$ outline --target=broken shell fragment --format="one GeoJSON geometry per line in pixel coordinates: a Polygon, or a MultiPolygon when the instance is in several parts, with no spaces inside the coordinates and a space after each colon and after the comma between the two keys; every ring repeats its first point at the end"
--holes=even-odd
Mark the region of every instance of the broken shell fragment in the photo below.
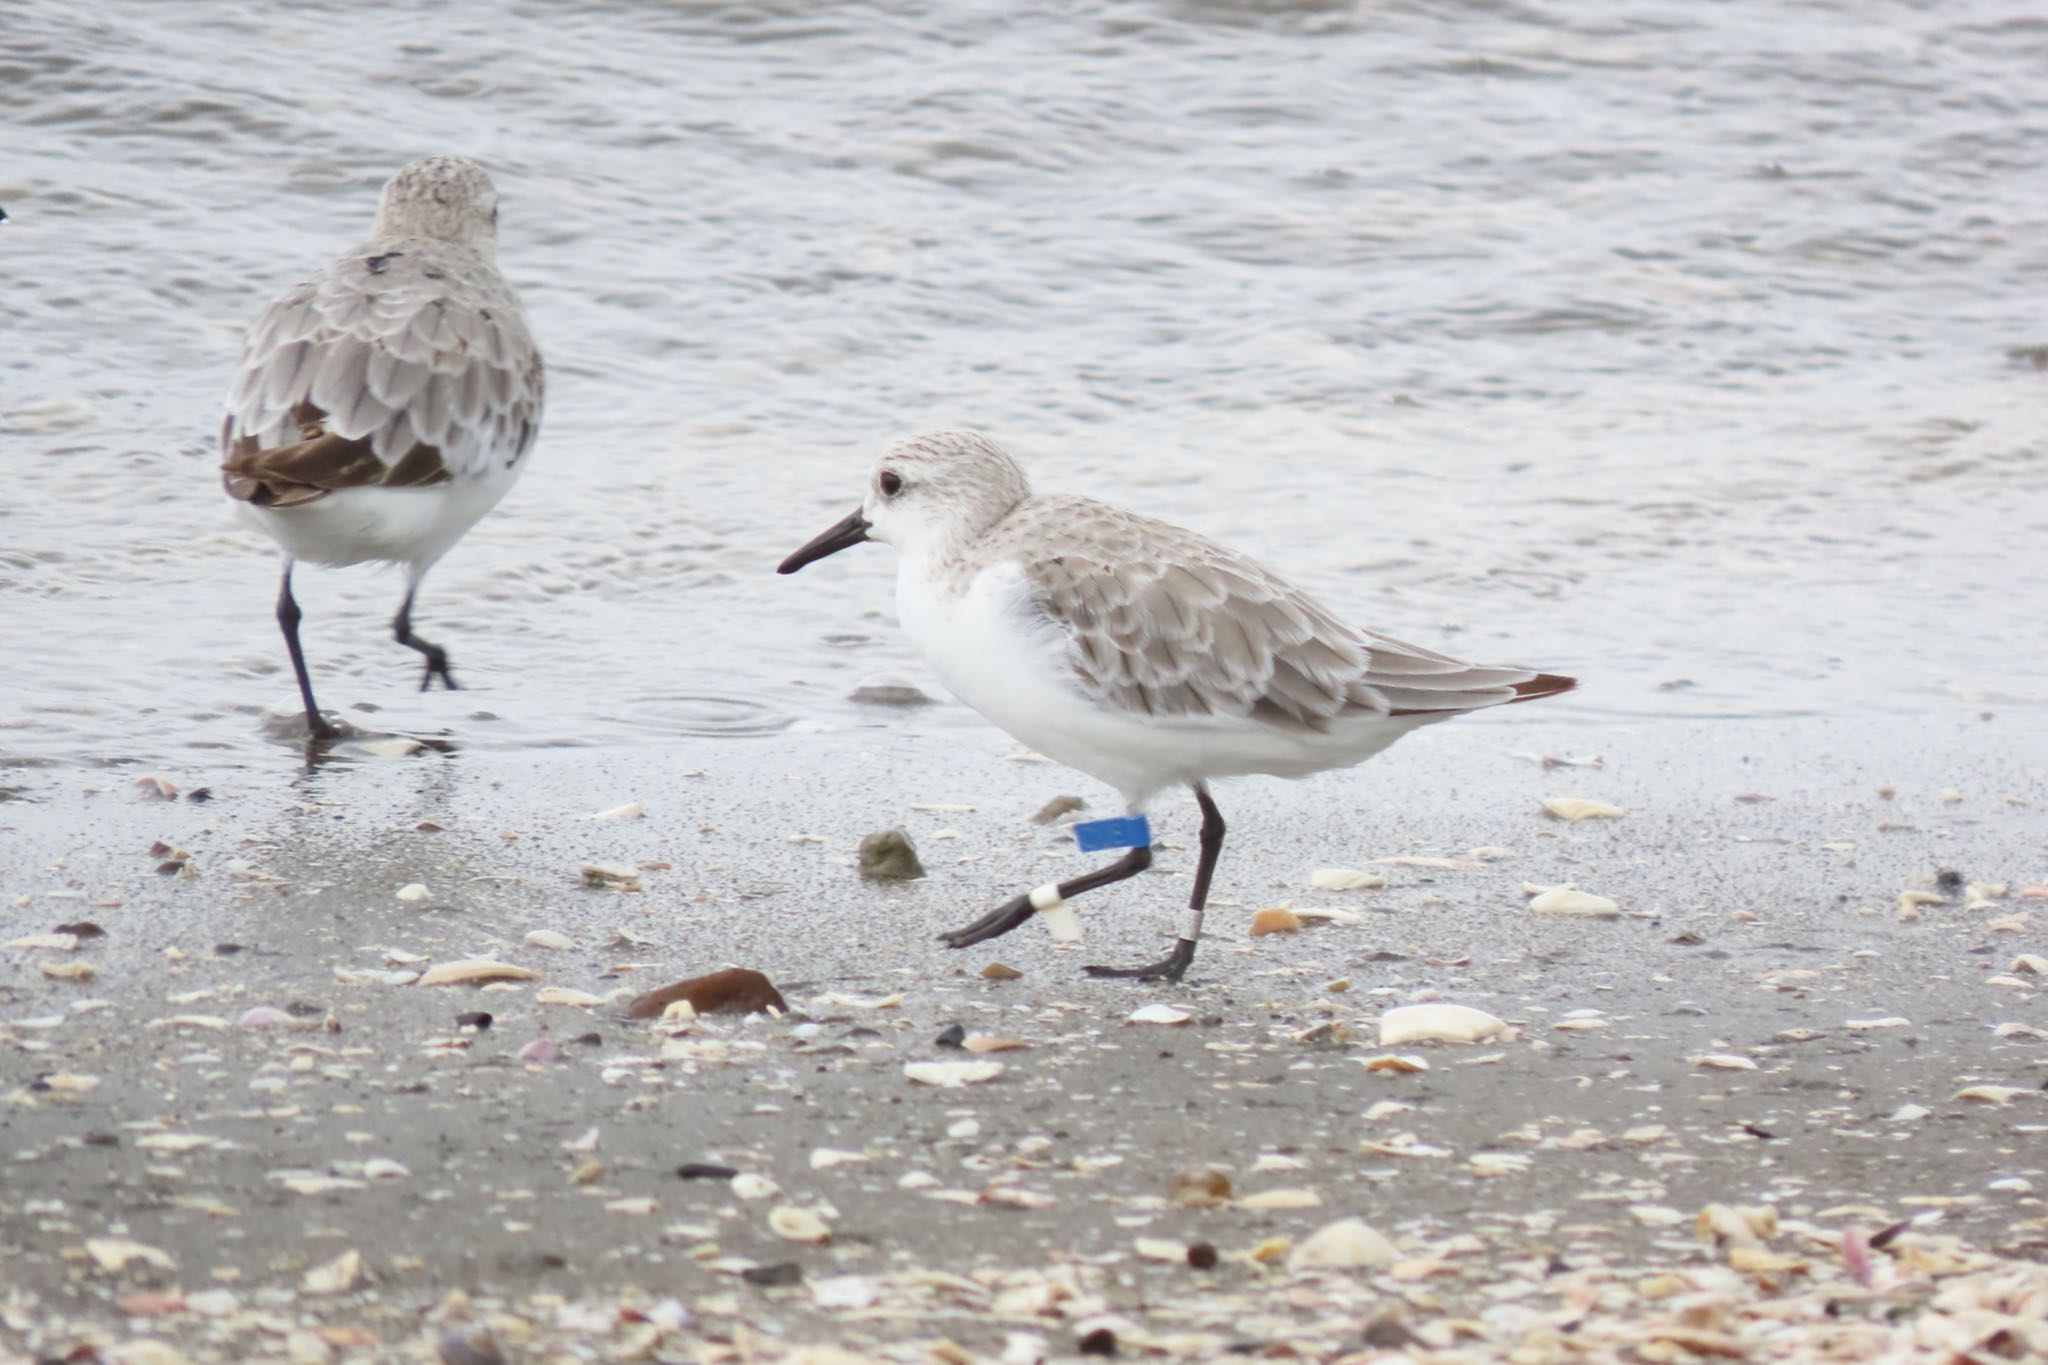
{"type": "Polygon", "coordinates": [[[943,1088],[953,1088],[992,1080],[1006,1069],[1006,1063],[991,1061],[934,1061],[906,1063],[904,1069],[905,1077],[914,1083],[943,1088]]]}
{"type": "Polygon", "coordinates": [[[862,838],[858,851],[859,875],[868,880],[911,880],[925,877],[926,873],[907,831],[899,827],[870,834],[862,838]]]}
{"type": "Polygon", "coordinates": [[[736,1197],[746,1200],[769,1198],[781,1193],[781,1187],[772,1179],[754,1172],[743,1172],[730,1177],[730,1188],[736,1197]]]}
{"type": "Polygon", "coordinates": [[[1351,868],[1318,868],[1311,873],[1310,884],[1313,889],[1327,890],[1380,889],[1389,885],[1389,879],[1384,875],[1351,868]]]}
{"type": "Polygon", "coordinates": [[[2017,1097],[2031,1093],[2022,1087],[1986,1084],[1967,1087],[1957,1092],[1952,1099],[1959,1101],[1970,1101],[1988,1103],[2000,1106],[2008,1105],[2017,1097]]]}
{"type": "Polygon", "coordinates": [[[1587,798],[1560,796],[1545,799],[1542,804],[1544,810],[1554,817],[1570,822],[1600,818],[1619,818],[1627,814],[1623,808],[1604,802],[1587,798]]]}
{"type": "Polygon", "coordinates": [[[542,973],[527,968],[487,959],[470,959],[443,963],[431,968],[417,979],[420,986],[481,983],[495,981],[514,981],[538,979],[542,973]]]}
{"type": "Polygon", "coordinates": [[[1318,1207],[1322,1204],[1316,1190],[1304,1188],[1277,1188],[1245,1196],[1235,1201],[1237,1207],[1247,1209],[1278,1210],[1318,1207]]]}
{"type": "Polygon", "coordinates": [[[1695,1232],[1699,1240],[1712,1244],[1756,1247],[1776,1236],[1778,1231],[1778,1216],[1775,1206],[1731,1206],[1712,1202],[1703,1207],[1695,1221],[1695,1232]]]}
{"type": "Polygon", "coordinates": [[[247,1010],[237,1021],[237,1026],[247,1028],[262,1028],[289,1027],[295,1022],[291,1016],[283,1011],[269,1006],[258,1006],[247,1010]]]}
{"type": "Polygon", "coordinates": [[[636,801],[629,801],[620,805],[590,814],[584,818],[593,821],[616,821],[642,818],[646,814],[642,805],[636,801]]]}
{"type": "Polygon", "coordinates": [[[328,1261],[305,1272],[301,1286],[303,1292],[310,1295],[324,1296],[345,1293],[359,1285],[364,1278],[360,1253],[351,1249],[328,1261]]]}
{"type": "Polygon", "coordinates": [[[1294,1272],[1377,1268],[1392,1264],[1396,1257],[1396,1250],[1387,1239],[1360,1219],[1346,1218],[1326,1225],[1296,1246],[1288,1256],[1288,1269],[1294,1272]]]}
{"type": "Polygon", "coordinates": [[[85,1242],[86,1251],[95,1263],[108,1272],[118,1272],[131,1263],[138,1261],[157,1269],[176,1270],[176,1263],[170,1255],[157,1248],[124,1238],[88,1238],[85,1242]]]}
{"type": "Polygon", "coordinates": [[[628,1005],[627,1012],[631,1018],[660,1018],[673,1002],[686,1001],[697,1014],[722,1013],[749,1014],[772,1010],[786,1014],[790,1010],[784,998],[764,974],[751,969],[732,967],[684,980],[635,997],[628,1005]]]}
{"type": "Polygon", "coordinates": [[[557,931],[544,929],[536,929],[525,934],[523,941],[530,946],[551,950],[561,951],[573,949],[576,945],[568,936],[557,931]]]}
{"type": "Polygon", "coordinates": [[[1249,933],[1254,937],[1276,934],[1297,932],[1302,928],[1303,920],[1288,906],[1276,906],[1258,910],[1253,916],[1250,924],[1249,933]]]}
{"type": "Polygon", "coordinates": [[[552,986],[543,988],[536,993],[536,1003],[544,1005],[563,1005],[589,1008],[602,1004],[603,998],[590,993],[565,987],[552,986]]]}
{"type": "Polygon", "coordinates": [[[1065,900],[1057,900],[1039,909],[1037,917],[1045,926],[1051,938],[1057,943],[1078,942],[1082,937],[1082,926],[1077,914],[1065,900]]]}
{"type": "Polygon", "coordinates": [[[778,1206],[770,1211],[767,1221],[771,1231],[787,1240],[808,1243],[820,1243],[830,1237],[830,1227],[813,1209],[796,1206],[778,1206]]]}
{"type": "Polygon", "coordinates": [[[1742,1070],[1758,1070],[1757,1063],[1749,1058],[1731,1054],[1700,1054],[1688,1058],[1688,1063],[1692,1066],[1711,1069],[1742,1070]]]}
{"type": "Polygon", "coordinates": [[[410,883],[400,888],[396,893],[396,898],[402,902],[415,903],[424,901],[430,898],[431,893],[425,885],[420,883],[410,883]]]}
{"type": "Polygon", "coordinates": [[[1185,1024],[1193,1017],[1190,1013],[1162,1003],[1154,1003],[1140,1007],[1127,1017],[1127,1022],[1166,1025],[1170,1026],[1185,1024]]]}
{"type": "Polygon", "coordinates": [[[1429,1064],[1422,1057],[1411,1055],[1384,1054],[1364,1059],[1362,1063],[1369,1072],[1416,1073],[1429,1071],[1429,1064]]]}
{"type": "Polygon", "coordinates": [[[1615,917],[1619,912],[1618,904],[1610,899],[1580,890],[1569,884],[1537,889],[1528,906],[1533,913],[1550,915],[1607,918],[1615,917]]]}
{"type": "Polygon", "coordinates": [[[78,935],[67,932],[58,932],[28,936],[10,941],[0,946],[12,950],[28,951],[33,950],[74,951],[79,942],[78,935]]]}
{"type": "Polygon", "coordinates": [[[580,868],[580,876],[585,886],[594,889],[605,889],[623,892],[634,892],[642,889],[640,877],[641,869],[635,864],[584,863],[580,868]]]}
{"type": "Polygon", "coordinates": [[[1226,1173],[1213,1167],[1204,1166],[1184,1169],[1173,1174],[1168,1180],[1168,1197],[1171,1203],[1184,1207],[1209,1207],[1228,1201],[1232,1196],[1232,1185],[1226,1173]]]}
{"type": "Polygon", "coordinates": [[[1084,799],[1074,795],[1060,795],[1052,798],[1030,817],[1031,823],[1038,825],[1050,824],[1066,815],[1081,811],[1087,807],[1084,799]]]}
{"type": "Polygon", "coordinates": [[[979,974],[984,979],[994,981],[1006,981],[1019,979],[1024,974],[1017,969],[1001,962],[990,962],[983,967],[979,974]]]}
{"type": "Polygon", "coordinates": [[[1394,1008],[1382,1013],[1379,1022],[1379,1045],[1385,1048],[1416,1042],[1436,1041],[1466,1043],[1482,1041],[1507,1032],[1508,1026],[1504,1021],[1486,1012],[1467,1006],[1443,1003],[1429,1003],[1394,1008]]]}

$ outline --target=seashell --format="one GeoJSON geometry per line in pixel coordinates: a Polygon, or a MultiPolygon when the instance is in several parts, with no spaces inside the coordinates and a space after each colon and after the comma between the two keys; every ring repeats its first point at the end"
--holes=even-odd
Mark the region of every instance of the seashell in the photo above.
{"type": "Polygon", "coordinates": [[[1394,1008],[1383,1013],[1379,1020],[1379,1045],[1385,1048],[1416,1042],[1435,1041],[1469,1043],[1482,1041],[1508,1032],[1506,1023],[1490,1013],[1466,1006],[1443,1003],[1429,1003],[1394,1008]]]}

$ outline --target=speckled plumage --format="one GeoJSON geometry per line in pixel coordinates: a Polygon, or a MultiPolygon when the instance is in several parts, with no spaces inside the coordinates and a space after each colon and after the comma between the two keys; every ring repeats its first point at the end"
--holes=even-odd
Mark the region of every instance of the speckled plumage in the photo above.
{"type": "Polygon", "coordinates": [[[394,624],[396,639],[427,657],[423,687],[437,677],[453,688],[444,652],[411,634],[410,615],[420,578],[513,486],[536,437],[543,404],[543,366],[516,296],[495,267],[497,195],[484,169],[463,157],[440,156],[412,162],[385,185],[370,238],[271,300],[247,333],[221,433],[221,479],[241,518],[276,540],[286,556],[278,609],[311,731],[319,738],[333,733],[316,708],[298,637],[299,610],[291,592],[292,565],[300,558],[332,566],[386,560],[406,566],[407,592],[394,624]]]}
{"type": "MultiPolygon", "coordinates": [[[[1416,728],[1469,711],[1568,691],[1573,679],[1516,667],[1475,665],[1350,625],[1308,594],[1248,556],[1180,527],[1084,497],[1034,494],[1016,462],[986,437],[970,432],[931,432],[896,442],[875,461],[861,508],[782,562],[785,574],[866,538],[898,549],[897,606],[903,626],[935,672],[960,699],[1033,749],[1115,786],[1135,815],[1164,787],[1185,784],[1202,809],[1201,853],[1187,922],[1169,958],[1134,970],[1091,968],[1090,973],[1178,981],[1191,960],[1225,826],[1206,785],[1213,779],[1252,773],[1296,777],[1362,762],[1416,728]]],[[[959,948],[1002,934],[1067,897],[1127,878],[1151,866],[1150,848],[1141,846],[1107,868],[1015,898],[941,940],[959,948]]]]}
{"type": "Polygon", "coordinates": [[[386,186],[373,237],[270,301],[246,335],[222,433],[224,481],[231,496],[261,507],[296,508],[342,488],[420,486],[466,479],[508,484],[537,433],[543,398],[543,367],[516,296],[495,266],[496,195],[482,169],[462,158],[437,157],[410,164],[386,186]]]}

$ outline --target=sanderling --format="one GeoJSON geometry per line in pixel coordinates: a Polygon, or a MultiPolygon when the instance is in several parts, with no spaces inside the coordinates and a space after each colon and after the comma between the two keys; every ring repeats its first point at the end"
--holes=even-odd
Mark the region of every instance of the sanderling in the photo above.
{"type": "Polygon", "coordinates": [[[421,578],[511,486],[536,435],[543,401],[543,367],[515,293],[496,270],[497,194],[485,170],[466,158],[439,155],[410,163],[385,185],[370,239],[272,300],[247,334],[222,433],[223,483],[241,515],[279,542],[285,557],[277,610],[311,731],[319,739],[335,733],[317,708],[297,633],[301,614],[290,587],[296,559],[331,565],[389,560],[406,566],[406,592],[394,622],[396,639],[425,656],[422,691],[437,677],[453,690],[446,652],[411,631],[411,612],[421,578]]]}
{"type": "Polygon", "coordinates": [[[1179,981],[1191,963],[1226,826],[1206,784],[1213,779],[1250,773],[1294,777],[1360,763],[1418,727],[1470,711],[1569,691],[1574,679],[1515,667],[1473,665],[1346,624],[1330,610],[1258,562],[1186,529],[1083,497],[1033,494],[1019,465],[989,439],[971,432],[941,431],[901,439],[876,459],[862,506],[780,563],[784,575],[863,540],[882,540],[900,551],[896,604],[902,624],[939,677],[960,699],[1027,746],[1119,789],[1129,813],[1082,846],[1130,848],[1110,866],[1018,896],[940,940],[956,948],[993,938],[1081,893],[1133,877],[1152,864],[1144,807],[1163,788],[1188,785],[1201,809],[1200,852],[1187,915],[1172,953],[1158,963],[1131,969],[1087,967],[1091,975],[1179,981]]]}

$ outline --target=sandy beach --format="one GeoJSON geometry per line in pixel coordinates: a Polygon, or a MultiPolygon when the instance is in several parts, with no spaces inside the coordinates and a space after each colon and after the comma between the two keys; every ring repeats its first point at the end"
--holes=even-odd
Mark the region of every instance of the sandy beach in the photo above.
{"type": "Polygon", "coordinates": [[[338,762],[288,786],[165,771],[177,800],[124,774],[46,784],[0,810],[37,872],[9,921],[44,933],[88,919],[104,934],[5,954],[7,1329],[24,1361],[97,1344],[107,1360],[434,1359],[446,1335],[488,1326],[506,1359],[762,1359],[1062,1357],[1105,1347],[1198,1360],[1225,1352],[1457,1360],[1868,1358],[1874,1342],[1985,1338],[1984,1312],[2039,1312],[2048,1066],[2040,992],[2040,740],[1991,716],[1916,735],[1855,724],[1612,728],[1585,754],[1571,725],[1532,717],[1431,730],[1369,768],[1308,783],[1239,782],[1219,794],[1233,821],[1209,940],[1182,989],[1087,981],[1082,961],[1142,959],[1169,926],[1188,874],[1189,813],[1163,814],[1161,867],[1122,894],[1082,902],[1085,942],[1062,949],[1033,926],[979,950],[949,953],[931,935],[1075,857],[1061,831],[1028,820],[1053,795],[1094,794],[988,731],[939,752],[875,728],[764,741],[682,771],[666,758],[434,754],[338,762]],[[765,972],[792,1004],[788,1017],[626,1020],[626,998],[731,963],[765,972]],[[1432,999],[1479,1008],[1507,1026],[1483,1043],[1378,1046],[1385,1010],[1432,999]],[[930,875],[910,884],[863,883],[851,863],[862,833],[909,830],[930,875]],[[1386,1240],[1386,1255],[1350,1269],[1303,1267],[1299,1251],[1326,1225],[1357,1218],[1386,1240]],[[1523,887],[1572,882],[1617,904],[1613,918],[1534,915],[1523,887]],[[418,984],[435,964],[485,959],[537,974],[487,986],[418,984]],[[909,1080],[907,1063],[998,1061],[994,1078],[944,1089],[909,1080]],[[1776,1210],[1766,1236],[1699,1235],[1707,1206],[1776,1210]],[[1253,908],[1336,909],[1295,933],[1247,936],[1253,908]],[[1219,1170],[1231,1197],[1202,1208],[1177,1201],[1177,1174],[1219,1170]],[[1626,815],[1561,822],[1541,809],[1560,794],[1613,804],[1626,815]],[[1312,890],[1317,867],[1384,875],[1380,889],[1312,890]],[[1838,1239],[1893,1230],[1859,1280],[1838,1239]],[[638,891],[585,886],[583,864],[638,868],[638,891]],[[953,1024],[1014,1046],[979,1054],[936,1045],[953,1024]],[[825,1241],[778,1236],[781,1208],[816,1212],[825,1241]],[[1961,1282],[1981,1303],[1901,1317],[1961,1282]],[[774,1183],[683,1177],[692,1162],[774,1183]]]}

